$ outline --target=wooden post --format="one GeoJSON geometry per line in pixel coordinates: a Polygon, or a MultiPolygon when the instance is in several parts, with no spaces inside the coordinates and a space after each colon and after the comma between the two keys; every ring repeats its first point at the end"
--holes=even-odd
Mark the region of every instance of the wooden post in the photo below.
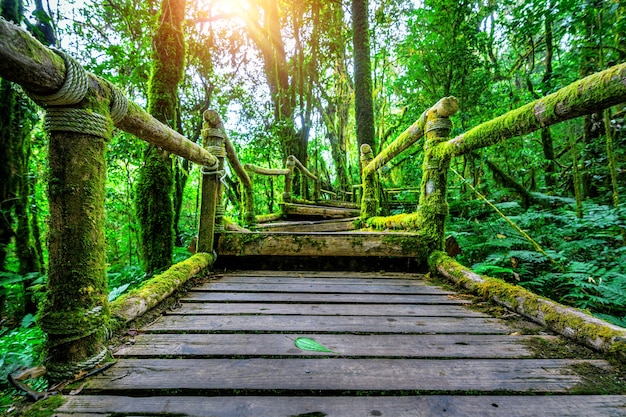
{"type": "MultiPolygon", "coordinates": [[[[378,202],[376,196],[376,172],[372,171],[371,173],[363,177],[362,182],[361,207],[361,218],[366,219],[377,215],[378,207],[378,202]]],[[[360,161],[362,167],[366,167],[374,158],[373,152],[371,146],[367,144],[362,144],[360,150],[360,161]]]]}
{"type": "Polygon", "coordinates": [[[438,250],[442,250],[444,246],[445,221],[448,214],[447,191],[447,177],[450,161],[450,156],[443,153],[438,145],[446,141],[451,130],[452,124],[449,117],[458,111],[458,103],[455,97],[448,97],[441,100],[426,113],[423,171],[420,196],[417,211],[416,227],[429,253],[438,250]]]}
{"type": "Polygon", "coordinates": [[[214,234],[220,234],[224,232],[224,223],[223,219],[225,212],[225,206],[223,201],[224,185],[221,178],[224,174],[225,159],[227,155],[225,144],[226,136],[222,120],[217,112],[213,110],[205,110],[204,117],[208,124],[207,132],[209,140],[209,145],[207,150],[218,158],[218,164],[219,180],[217,183],[216,208],[215,227],[214,234]]]}
{"type": "MultiPolygon", "coordinates": [[[[49,177],[48,194],[50,215],[48,246],[49,256],[47,297],[38,322],[47,335],[47,376],[54,381],[66,379],[84,370],[89,370],[105,360],[107,355],[106,330],[109,314],[107,299],[108,291],[106,271],[105,212],[106,148],[113,131],[112,111],[108,106],[115,104],[125,107],[118,92],[87,73],[72,59],[59,52],[65,62],[66,78],[59,92],[46,96],[34,96],[38,103],[46,108],[46,128],[49,133],[49,177]]],[[[120,117],[125,113],[116,111],[120,117]]]]}
{"type": "Polygon", "coordinates": [[[218,157],[217,163],[211,167],[202,167],[201,199],[200,208],[200,217],[197,246],[197,251],[200,252],[212,253],[214,249],[215,237],[215,233],[219,230],[216,226],[216,220],[217,208],[221,200],[221,196],[219,193],[222,171],[226,153],[224,145],[224,135],[222,130],[218,128],[222,123],[216,111],[208,110],[203,113],[203,128],[202,132],[203,146],[218,157]]]}
{"type": "Polygon", "coordinates": [[[319,174],[316,170],[314,173],[316,177],[316,180],[314,180],[314,184],[313,199],[315,201],[319,201],[321,198],[321,179],[319,174]]]}
{"type": "Polygon", "coordinates": [[[295,161],[295,156],[291,155],[287,159],[286,164],[286,168],[288,172],[285,176],[285,187],[283,195],[283,202],[288,203],[292,202],[292,191],[294,175],[296,162],[295,161]]]}

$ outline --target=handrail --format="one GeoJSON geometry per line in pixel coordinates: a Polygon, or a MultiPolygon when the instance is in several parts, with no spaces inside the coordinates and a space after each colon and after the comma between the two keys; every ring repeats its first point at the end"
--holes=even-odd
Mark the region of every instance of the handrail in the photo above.
{"type": "MultiPolygon", "coordinates": [[[[21,85],[25,90],[39,95],[53,93],[59,90],[64,84],[67,70],[65,60],[56,53],[39,42],[23,29],[11,23],[0,17],[0,74],[3,78],[21,85]],[[25,55],[22,51],[29,51],[29,55],[25,55]]],[[[201,165],[212,167],[217,164],[217,158],[206,150],[156,119],[134,102],[128,102],[128,109],[123,118],[115,123],[116,127],[154,145],[201,165]]],[[[90,74],[89,79],[101,93],[111,95],[111,102],[115,93],[111,84],[101,78],[90,74]]]]}
{"type": "Polygon", "coordinates": [[[626,101],[626,63],[622,63],[579,80],[555,92],[491,120],[481,124],[462,134],[440,145],[444,154],[451,156],[459,156],[481,148],[491,146],[505,140],[532,132],[551,125],[577,117],[584,116],[600,109],[604,109],[626,101]]]}
{"type": "MultiPolygon", "coordinates": [[[[412,125],[403,132],[391,143],[383,150],[370,162],[363,168],[363,176],[371,175],[375,171],[379,169],[416,142],[424,136],[424,127],[426,120],[426,111],[412,125]]],[[[437,110],[442,116],[454,113],[457,109],[446,108],[450,103],[442,99],[433,106],[432,108],[437,110]]]]}

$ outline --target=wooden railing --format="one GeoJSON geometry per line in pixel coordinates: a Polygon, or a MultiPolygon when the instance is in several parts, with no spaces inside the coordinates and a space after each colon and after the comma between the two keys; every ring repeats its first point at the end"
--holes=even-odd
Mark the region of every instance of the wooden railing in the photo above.
{"type": "Polygon", "coordinates": [[[375,193],[376,171],[425,135],[424,148],[425,152],[422,167],[423,173],[417,210],[408,220],[406,227],[415,230],[422,238],[428,253],[443,249],[445,221],[448,212],[447,197],[447,177],[451,158],[465,154],[567,120],[595,112],[626,101],[626,64],[621,64],[575,82],[558,91],[482,124],[452,139],[447,138],[452,125],[449,119],[459,108],[455,97],[444,98],[426,112],[391,144],[374,158],[368,145],[364,145],[361,150],[363,195],[361,209],[363,219],[376,216],[378,208],[375,193]]]}
{"type": "MultiPolygon", "coordinates": [[[[50,215],[49,219],[47,299],[39,319],[40,326],[47,334],[48,375],[55,379],[70,377],[83,369],[94,367],[107,357],[106,337],[110,314],[107,302],[106,250],[104,228],[105,210],[106,148],[115,127],[130,133],[147,142],[201,165],[203,173],[201,211],[198,242],[199,250],[207,252],[203,264],[212,264],[213,241],[217,202],[220,198],[220,174],[225,154],[219,119],[211,112],[204,113],[205,143],[213,152],[201,147],[160,122],[125,97],[123,93],[109,82],[86,71],[67,54],[47,48],[22,29],[0,18],[0,77],[20,85],[40,105],[46,109],[46,129],[50,135],[48,156],[50,171],[48,199],[50,215]]],[[[155,294],[147,294],[152,300],[155,294]]]]}

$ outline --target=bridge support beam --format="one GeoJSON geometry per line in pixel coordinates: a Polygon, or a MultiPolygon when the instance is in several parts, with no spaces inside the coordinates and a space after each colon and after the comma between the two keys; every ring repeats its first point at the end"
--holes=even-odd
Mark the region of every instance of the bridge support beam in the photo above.
{"type": "Polygon", "coordinates": [[[447,191],[447,176],[451,157],[440,151],[440,144],[447,141],[452,125],[449,119],[458,109],[458,103],[456,97],[448,97],[442,99],[434,106],[427,111],[424,129],[425,133],[423,173],[415,227],[422,238],[421,240],[427,248],[427,254],[444,248],[445,222],[448,214],[447,191]]]}
{"type": "Polygon", "coordinates": [[[362,185],[361,210],[361,218],[365,219],[376,216],[378,213],[379,206],[377,196],[377,171],[373,170],[366,174],[365,173],[365,168],[371,163],[374,158],[373,151],[369,144],[362,144],[360,150],[360,160],[363,172],[362,185]]]}
{"type": "Polygon", "coordinates": [[[34,99],[46,108],[46,127],[49,133],[49,154],[50,177],[48,189],[49,207],[49,238],[48,293],[38,324],[47,333],[47,374],[51,380],[67,379],[81,371],[93,368],[106,358],[106,325],[109,319],[109,311],[107,302],[106,247],[104,231],[105,213],[106,147],[113,131],[114,122],[111,117],[123,117],[127,108],[125,98],[110,85],[85,72],[75,61],[60,52],[66,64],[65,83],[57,93],[43,96],[33,95],[34,99]]]}

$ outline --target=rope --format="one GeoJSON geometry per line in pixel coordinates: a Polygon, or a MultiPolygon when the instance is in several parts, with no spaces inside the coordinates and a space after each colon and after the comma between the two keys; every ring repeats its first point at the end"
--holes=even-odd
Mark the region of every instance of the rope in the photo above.
{"type": "Polygon", "coordinates": [[[43,95],[30,92],[28,94],[35,102],[43,106],[53,106],[72,105],[81,102],[86,96],[89,85],[88,77],[86,72],[79,63],[67,54],[62,51],[55,49],[51,49],[62,58],[65,64],[66,73],[64,82],[62,86],[57,92],[47,95],[43,95]]]}
{"type": "Polygon", "coordinates": [[[113,93],[110,108],[110,116],[114,124],[119,123],[126,115],[128,111],[128,101],[125,95],[121,90],[111,83],[106,81],[113,93]]]}
{"type": "Polygon", "coordinates": [[[440,118],[433,121],[428,122],[426,125],[425,133],[427,133],[434,130],[440,130],[438,129],[446,130],[450,130],[452,127],[452,123],[449,118],[440,118]]]}
{"type": "Polygon", "coordinates": [[[108,353],[108,349],[105,347],[100,353],[79,363],[75,364],[56,365],[52,364],[47,366],[47,375],[49,376],[54,380],[63,380],[71,378],[82,370],[89,370],[100,364],[106,357],[108,353]]]}
{"type": "Polygon", "coordinates": [[[39,324],[48,334],[58,336],[67,336],[59,339],[53,338],[55,342],[49,342],[51,347],[57,346],[89,336],[101,329],[106,319],[102,313],[102,306],[97,306],[88,311],[78,310],[59,312],[46,312],[39,320],[39,324]]]}
{"type": "Polygon", "coordinates": [[[107,139],[111,137],[114,127],[111,119],[103,115],[86,109],[66,108],[61,108],[53,107],[47,109],[46,116],[46,129],[50,131],[60,131],[80,133],[101,137],[107,139]]]}
{"type": "Polygon", "coordinates": [[[225,230],[225,226],[223,221],[223,217],[225,213],[225,205],[221,204],[216,206],[215,222],[214,229],[214,233],[223,233],[225,230]]]}
{"type": "Polygon", "coordinates": [[[207,150],[212,154],[219,158],[224,158],[228,155],[226,153],[225,146],[222,144],[218,145],[211,145],[207,146],[207,150]]]}

